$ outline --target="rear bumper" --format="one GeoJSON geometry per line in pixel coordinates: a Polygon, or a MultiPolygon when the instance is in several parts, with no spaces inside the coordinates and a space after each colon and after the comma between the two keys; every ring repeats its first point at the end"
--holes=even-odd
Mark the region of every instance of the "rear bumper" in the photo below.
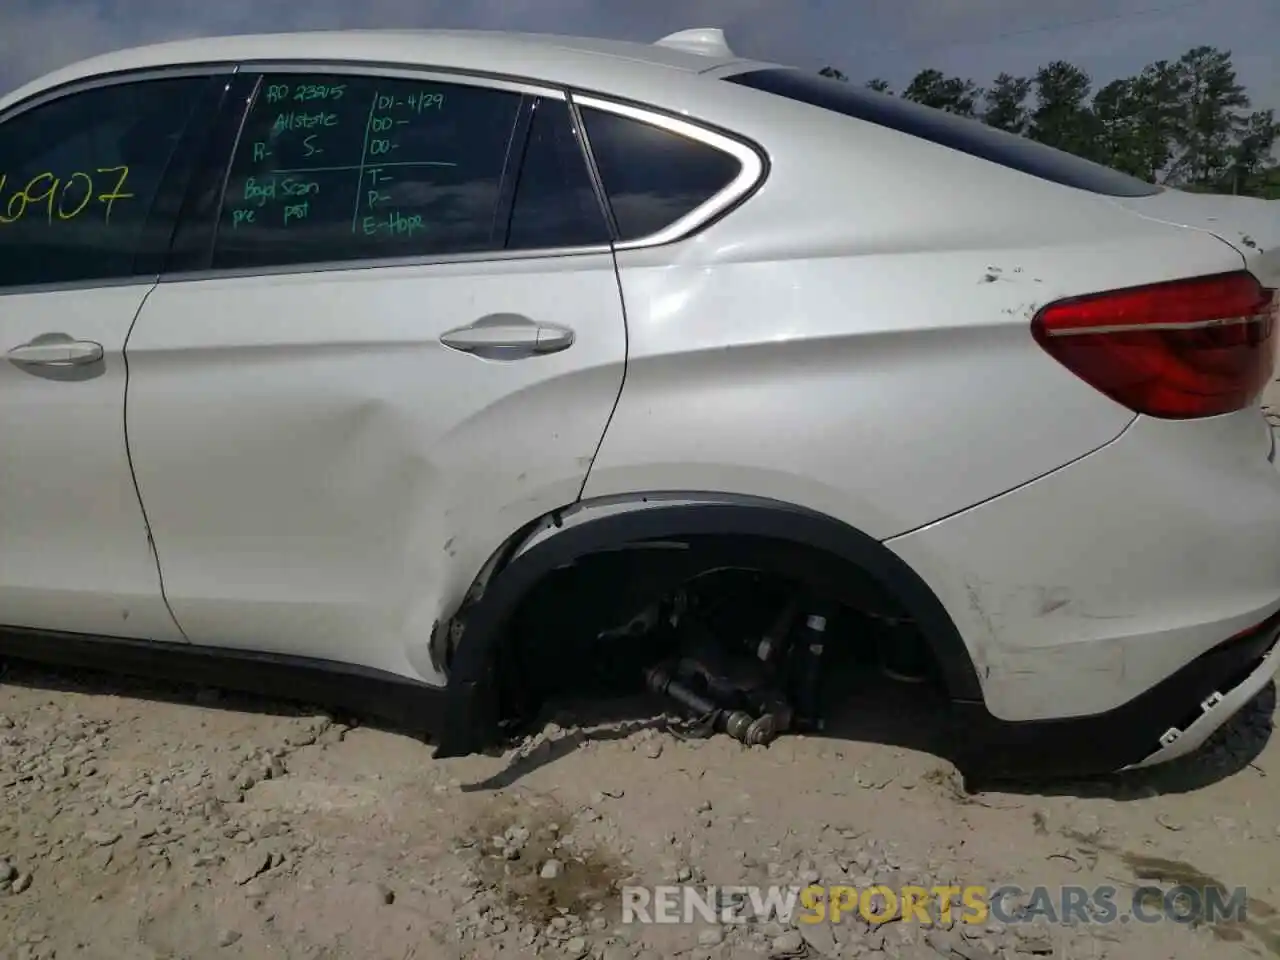
{"type": "MultiPolygon", "coordinates": [[[[1222,726],[1261,691],[1280,671],[1280,646],[1277,642],[1280,627],[1273,619],[1271,625],[1253,641],[1226,645],[1200,659],[1216,657],[1215,663],[1200,665],[1208,676],[1217,672],[1226,673],[1230,667],[1232,671],[1202,699],[1198,701],[1197,713],[1168,728],[1160,737],[1161,746],[1133,767],[1152,766],[1182,757],[1199,748],[1222,726]],[[1267,649],[1261,658],[1247,658],[1244,654],[1253,654],[1260,649],[1267,649]]],[[[1204,689],[1203,676],[1187,677],[1187,687],[1194,683],[1204,689]]],[[[1173,704],[1184,691],[1170,690],[1170,716],[1173,704]]]]}
{"type": "Polygon", "coordinates": [[[1189,754],[1200,746],[1265,687],[1280,670],[1280,611],[1248,633],[1233,638],[1208,651],[1134,699],[1114,709],[1087,717],[1009,722],[993,717],[981,702],[956,702],[955,716],[962,732],[958,762],[967,774],[978,776],[1010,772],[1025,775],[1087,775],[1158,764],[1189,754]]]}
{"type": "Polygon", "coordinates": [[[1090,455],[1016,490],[887,543],[933,589],[962,636],[982,687],[980,698],[962,693],[957,704],[965,755],[974,767],[1076,774],[1160,763],[1193,751],[1276,674],[1280,658],[1273,650],[1280,627],[1280,483],[1272,433],[1257,409],[1202,421],[1174,422],[1138,418],[1118,439],[1090,455]]]}

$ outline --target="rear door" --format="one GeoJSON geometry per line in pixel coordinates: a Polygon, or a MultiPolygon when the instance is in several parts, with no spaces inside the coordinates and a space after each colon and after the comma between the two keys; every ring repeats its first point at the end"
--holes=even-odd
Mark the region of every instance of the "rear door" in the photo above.
{"type": "Polygon", "coordinates": [[[182,640],[164,604],[158,571],[130,469],[125,438],[126,370],[123,351],[128,332],[157,275],[175,220],[192,146],[217,108],[223,81],[205,75],[176,74],[103,78],[0,110],[0,408],[0,625],[147,639],[182,640]]]}
{"type": "Polygon", "coordinates": [[[311,67],[266,69],[250,99],[227,176],[196,187],[174,250],[186,272],[164,277],[142,312],[127,345],[130,368],[129,441],[136,475],[162,562],[167,600],[193,643],[339,660],[443,683],[427,655],[433,624],[462,594],[491,552],[523,524],[578,497],[620,389],[625,361],[625,328],[608,227],[562,93],[501,82],[414,72],[311,67]]]}

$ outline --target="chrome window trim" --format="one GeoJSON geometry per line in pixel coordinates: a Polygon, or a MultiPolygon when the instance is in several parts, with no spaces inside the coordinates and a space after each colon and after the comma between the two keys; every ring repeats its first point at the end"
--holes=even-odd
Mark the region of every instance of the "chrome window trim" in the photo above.
{"type": "Polygon", "coordinates": [[[63,281],[7,286],[0,286],[0,299],[11,296],[29,296],[38,294],[67,293],[81,291],[93,291],[111,288],[136,286],[150,289],[156,285],[158,278],[154,272],[145,274],[89,280],[63,281]]]}
{"type": "Polygon", "coordinates": [[[744,141],[716,131],[697,123],[646,108],[585,94],[573,93],[572,102],[579,107],[593,108],[654,126],[693,139],[732,156],[740,162],[739,174],[723,189],[686,214],[657,232],[634,240],[616,242],[614,246],[619,252],[665,245],[688,237],[742,201],[758,188],[767,173],[766,162],[758,149],[744,141]]]}
{"type": "Polygon", "coordinates": [[[417,80],[480,87],[561,100],[566,100],[565,90],[554,85],[513,77],[459,69],[454,70],[433,65],[418,66],[376,62],[282,59],[240,60],[237,65],[240,71],[250,73],[304,73],[417,80]]]}
{"type": "Polygon", "coordinates": [[[233,76],[239,68],[233,63],[210,63],[206,64],[186,64],[168,67],[153,67],[102,74],[73,81],[37,92],[0,112],[0,125],[28,111],[66,97],[91,90],[131,83],[163,79],[177,79],[194,76],[233,76]]]}

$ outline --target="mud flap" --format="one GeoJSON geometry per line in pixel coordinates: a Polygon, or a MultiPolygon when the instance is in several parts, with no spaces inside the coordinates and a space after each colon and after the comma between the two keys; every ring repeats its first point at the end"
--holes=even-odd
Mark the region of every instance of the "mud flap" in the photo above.
{"type": "Polygon", "coordinates": [[[506,620],[506,616],[492,617],[496,605],[482,606],[465,624],[462,633],[466,642],[459,640],[446,689],[436,749],[433,756],[442,759],[472,755],[492,744],[499,734],[500,710],[496,658],[496,641],[506,620]]]}
{"type": "Polygon", "coordinates": [[[512,584],[512,578],[506,578],[508,591],[505,596],[496,583],[491,591],[491,602],[479,606],[466,620],[449,672],[434,758],[439,759],[467,756],[479,752],[499,737],[499,703],[496,663],[497,642],[507,621],[507,611],[512,608],[511,597],[519,596],[528,585],[522,582],[512,584]]]}
{"type": "Polygon", "coordinates": [[[440,738],[433,755],[436,760],[466,756],[478,752],[497,731],[497,708],[495,687],[488,676],[480,679],[450,683],[447,692],[440,738]]]}

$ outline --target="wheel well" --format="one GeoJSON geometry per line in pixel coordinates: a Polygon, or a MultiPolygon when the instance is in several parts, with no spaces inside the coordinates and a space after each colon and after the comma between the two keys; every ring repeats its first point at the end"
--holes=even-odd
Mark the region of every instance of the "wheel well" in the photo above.
{"type": "Polygon", "coordinates": [[[496,651],[503,720],[531,713],[548,694],[621,693],[636,685],[645,668],[674,655],[676,635],[663,624],[666,615],[685,608],[727,648],[743,653],[750,641],[758,642],[788,605],[801,601],[833,612],[832,661],[840,652],[865,654],[873,652],[865,641],[880,637],[878,627],[892,624],[895,642],[912,644],[924,657],[929,677],[938,680],[937,661],[923,645],[909,615],[866,572],[842,559],[807,546],[767,537],[720,534],[631,542],[612,550],[591,553],[545,574],[520,602],[496,651]]]}
{"type": "Polygon", "coordinates": [[[928,586],[895,554],[879,542],[829,517],[795,507],[726,502],[660,505],[602,516],[562,529],[520,553],[490,577],[477,603],[458,617],[457,642],[451,658],[446,727],[438,756],[451,756],[476,750],[497,726],[500,654],[530,622],[530,611],[557,594],[557,620],[610,626],[627,620],[656,599],[713,570],[749,570],[784,579],[837,604],[877,616],[911,621],[932,661],[939,681],[952,700],[981,700],[980,685],[969,654],[953,622],[928,586]]]}

